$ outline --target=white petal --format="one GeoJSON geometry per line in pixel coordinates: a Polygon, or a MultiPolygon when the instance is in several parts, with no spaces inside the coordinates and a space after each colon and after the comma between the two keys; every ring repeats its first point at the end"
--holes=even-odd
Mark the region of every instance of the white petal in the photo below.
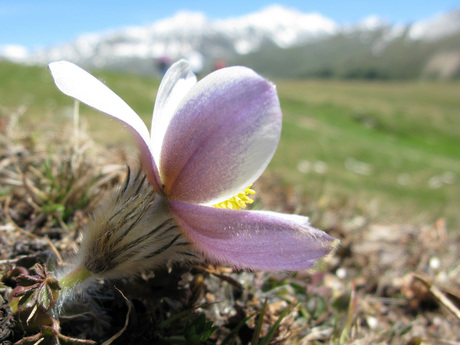
{"type": "Polygon", "coordinates": [[[60,91],[67,95],[77,99],[82,102],[98,110],[116,118],[124,122],[131,127],[148,143],[148,130],[144,123],[136,113],[117,95],[104,84],[87,72],[74,64],[66,61],[59,61],[48,64],[55,82],[60,91]]]}
{"type": "Polygon", "coordinates": [[[158,170],[152,158],[150,140],[148,129],[142,120],[124,101],[104,84],[87,72],[74,64],[66,61],[59,61],[48,64],[57,87],[61,92],[78,100],[98,110],[119,120],[126,125],[134,136],[141,155],[141,163],[146,172],[150,182],[153,184],[157,191],[160,191],[160,187],[158,170]]]}
{"type": "Polygon", "coordinates": [[[160,153],[162,144],[165,133],[178,105],[191,88],[195,85],[197,80],[190,68],[189,63],[185,60],[180,60],[171,66],[166,73],[160,85],[156,98],[151,127],[152,153],[156,163],[159,167],[160,153]]]}

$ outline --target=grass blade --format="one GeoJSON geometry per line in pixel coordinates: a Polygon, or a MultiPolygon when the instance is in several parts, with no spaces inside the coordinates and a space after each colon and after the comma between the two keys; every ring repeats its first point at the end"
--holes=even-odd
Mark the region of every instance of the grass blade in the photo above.
{"type": "Polygon", "coordinates": [[[294,302],[291,302],[291,303],[281,314],[275,323],[270,329],[267,334],[261,341],[258,345],[268,345],[270,341],[273,337],[280,324],[284,318],[292,309],[294,305],[294,302]]]}
{"type": "Polygon", "coordinates": [[[257,345],[260,333],[262,327],[265,314],[267,306],[267,298],[265,298],[265,301],[263,306],[260,312],[255,331],[252,338],[251,345],[257,345]]]}

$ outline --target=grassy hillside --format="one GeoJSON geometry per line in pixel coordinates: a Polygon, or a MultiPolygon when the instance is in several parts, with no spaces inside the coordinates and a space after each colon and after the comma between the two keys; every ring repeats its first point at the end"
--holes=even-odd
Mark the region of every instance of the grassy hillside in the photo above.
{"type": "Polygon", "coordinates": [[[388,221],[422,219],[426,217],[447,217],[458,224],[460,161],[460,100],[457,96],[460,91],[460,84],[434,83],[393,83],[293,81],[277,83],[285,116],[285,125],[279,154],[273,162],[272,169],[280,171],[284,177],[311,190],[317,190],[318,195],[342,194],[356,202],[374,206],[375,215],[388,221]],[[308,172],[303,174],[296,167],[308,172]]]}
{"type": "MultiPolygon", "coordinates": [[[[433,220],[439,217],[446,217],[451,229],[460,226],[458,211],[460,201],[460,83],[410,82],[387,82],[290,81],[282,80],[277,83],[284,116],[284,126],[280,146],[269,168],[270,172],[277,175],[283,183],[294,186],[294,190],[307,193],[318,202],[343,200],[365,206],[378,219],[388,222],[433,220]]],[[[20,119],[24,126],[38,135],[48,121],[70,123],[73,104],[72,100],[57,91],[46,68],[20,66],[0,61],[0,116],[9,116],[19,109],[25,111],[20,119]]],[[[98,72],[94,73],[102,79],[143,117],[149,125],[158,81],[131,75],[98,72]]],[[[83,105],[80,111],[96,142],[112,145],[131,141],[129,135],[117,124],[83,105]]]]}

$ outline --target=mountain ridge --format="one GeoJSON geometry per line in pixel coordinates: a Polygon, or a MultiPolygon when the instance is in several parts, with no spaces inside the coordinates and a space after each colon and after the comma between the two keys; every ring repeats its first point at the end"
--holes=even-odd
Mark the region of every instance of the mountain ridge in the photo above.
{"type": "Polygon", "coordinates": [[[17,47],[0,47],[0,54],[9,59],[27,63],[44,64],[56,60],[65,59],[90,68],[103,68],[127,70],[142,73],[153,73],[154,62],[166,59],[172,61],[182,58],[188,58],[197,73],[212,70],[216,61],[224,58],[228,64],[247,64],[256,69],[278,77],[313,76],[326,76],[351,77],[353,73],[339,73],[335,68],[347,68],[338,62],[342,57],[325,56],[330,66],[319,63],[316,72],[304,66],[314,64],[307,60],[323,54],[320,49],[340,54],[336,44],[345,46],[343,51],[348,57],[354,49],[367,50],[365,54],[355,54],[365,60],[360,65],[368,65],[374,59],[371,69],[376,69],[375,75],[380,78],[386,75],[393,79],[394,75],[382,72],[383,60],[398,46],[410,59],[421,60],[413,54],[423,53],[424,57],[410,78],[422,76],[448,78],[460,75],[460,57],[458,64],[456,57],[460,53],[460,24],[460,10],[455,10],[407,25],[389,23],[377,16],[370,16],[356,23],[341,25],[318,13],[303,13],[295,9],[274,4],[257,12],[234,18],[211,20],[200,12],[183,11],[169,17],[144,26],[134,26],[83,35],[68,43],[28,53],[17,47]],[[276,60],[276,64],[284,63],[282,59],[274,59],[274,55],[285,56],[289,60],[296,61],[296,65],[290,66],[291,73],[284,72],[277,66],[268,62],[276,60]],[[452,66],[447,74],[442,66],[447,55],[452,66]],[[308,51],[316,48],[317,53],[308,51]],[[296,59],[295,54],[302,55],[296,59]]]}

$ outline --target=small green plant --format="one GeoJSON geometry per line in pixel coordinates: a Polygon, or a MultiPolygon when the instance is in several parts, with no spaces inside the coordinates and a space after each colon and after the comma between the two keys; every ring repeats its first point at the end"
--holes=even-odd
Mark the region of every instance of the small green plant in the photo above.
{"type": "Polygon", "coordinates": [[[212,321],[207,321],[205,314],[202,314],[197,317],[191,321],[187,321],[184,327],[184,336],[186,345],[192,345],[207,344],[209,339],[218,327],[214,326],[212,321]]]}
{"type": "Polygon", "coordinates": [[[63,335],[60,331],[60,324],[59,319],[55,318],[50,312],[59,299],[62,288],[60,282],[49,273],[45,264],[37,263],[29,269],[21,266],[16,266],[5,272],[2,272],[0,276],[2,282],[12,280],[17,284],[10,294],[9,305],[14,316],[18,324],[16,328],[20,329],[25,333],[24,337],[15,343],[17,345],[50,344],[95,344],[95,341],[75,338],[63,335]]]}
{"type": "Polygon", "coordinates": [[[50,221],[66,222],[77,210],[83,210],[90,203],[92,195],[91,190],[99,176],[93,167],[86,161],[84,156],[80,159],[75,159],[75,152],[71,147],[67,152],[57,153],[62,159],[56,159],[48,156],[35,162],[26,167],[26,173],[24,174],[23,181],[36,209],[36,213],[41,213],[50,221]]]}
{"type": "Polygon", "coordinates": [[[266,298],[262,308],[259,312],[253,313],[242,320],[240,322],[222,341],[221,345],[228,345],[233,344],[241,328],[250,320],[255,317],[257,318],[256,324],[254,330],[251,342],[251,345],[268,345],[275,337],[277,331],[281,323],[290,312],[296,307],[296,303],[291,303],[286,309],[282,311],[273,324],[269,326],[268,330],[264,336],[261,335],[264,322],[267,310],[268,303],[266,298]]]}

